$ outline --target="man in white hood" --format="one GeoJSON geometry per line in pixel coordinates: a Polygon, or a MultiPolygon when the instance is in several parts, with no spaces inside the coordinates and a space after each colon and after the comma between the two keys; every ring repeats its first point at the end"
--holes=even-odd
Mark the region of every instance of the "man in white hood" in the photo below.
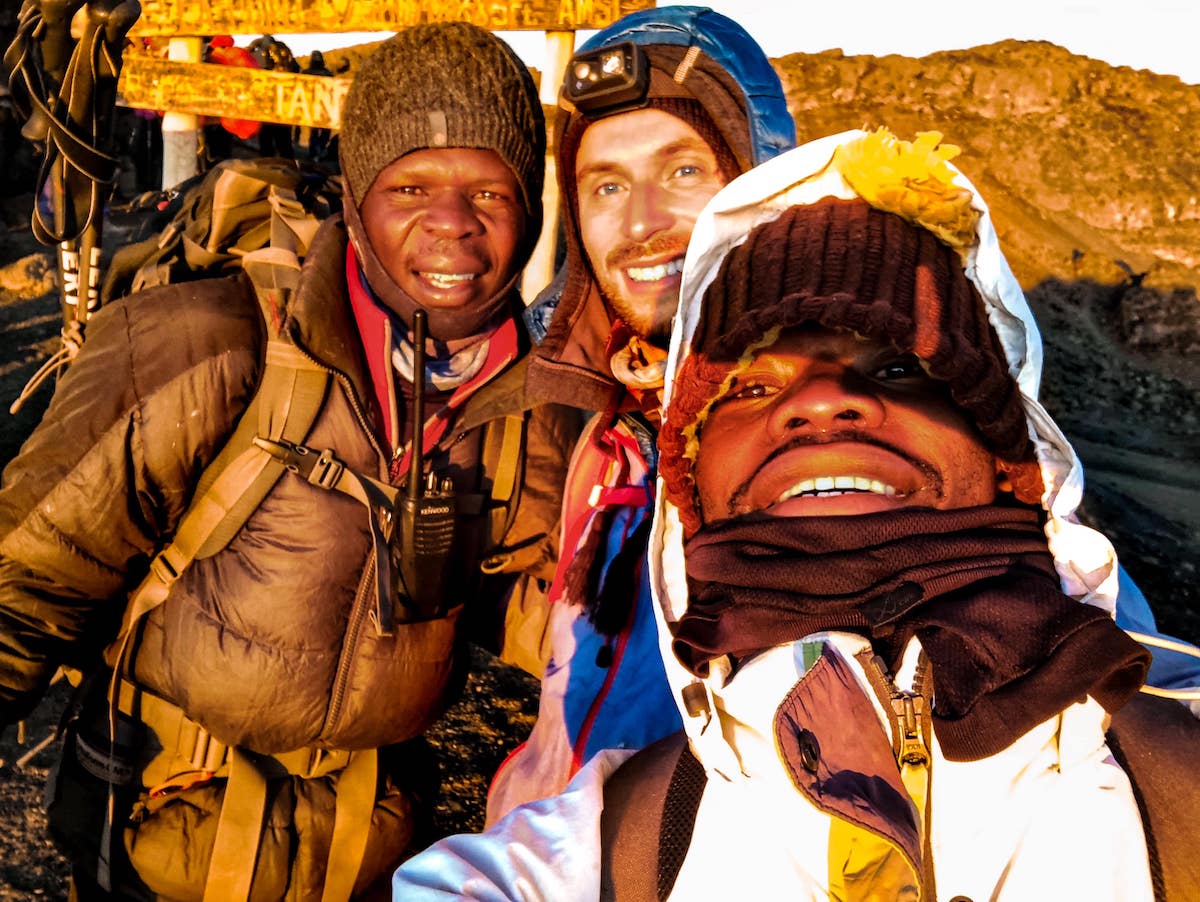
{"type": "MultiPolygon", "coordinates": [[[[909,144],[884,132],[840,134],[785,154],[732,182],[706,207],[692,236],[672,341],[650,562],[663,654],[687,733],[636,754],[606,752],[580,773],[562,795],[520,807],[482,837],[452,837],[400,868],[394,881],[395,898],[1007,900],[1146,900],[1154,898],[1151,863],[1135,791],[1105,741],[1110,716],[1136,695],[1150,657],[1111,621],[1119,576],[1112,545],[1073,516],[1082,492],[1082,470],[1065,437],[1037,401],[1041,347],[1029,309],[998,247],[986,207],[932,132],[909,144]]],[[[1194,799],[1195,776],[1178,787],[1194,799]]]]}

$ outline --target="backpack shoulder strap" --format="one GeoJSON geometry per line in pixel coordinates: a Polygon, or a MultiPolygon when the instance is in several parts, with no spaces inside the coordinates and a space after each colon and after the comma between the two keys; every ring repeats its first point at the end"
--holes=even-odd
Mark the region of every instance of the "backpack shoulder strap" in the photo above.
{"type": "Polygon", "coordinates": [[[488,505],[488,533],[484,548],[491,549],[500,545],[512,526],[520,498],[524,465],[528,411],[507,415],[487,422],[484,427],[481,461],[484,472],[491,478],[490,501],[488,505]]]}
{"type": "Polygon", "coordinates": [[[1200,882],[1200,857],[1195,853],[1200,844],[1200,820],[1195,815],[1200,809],[1200,781],[1195,777],[1200,771],[1200,723],[1185,706],[1174,700],[1140,693],[1113,715],[1107,738],[1110,748],[1130,779],[1139,808],[1145,833],[1156,900],[1172,902],[1194,898],[1200,882]]]}
{"type": "Polygon", "coordinates": [[[332,373],[290,342],[283,328],[289,303],[300,283],[301,259],[315,230],[316,218],[298,201],[294,185],[270,172],[243,173],[233,168],[222,171],[210,189],[214,208],[210,240],[236,233],[264,206],[269,212],[262,225],[242,235],[264,232],[270,236],[264,247],[258,237],[241,249],[241,263],[259,302],[267,334],[264,368],[258,388],[228,441],[200,478],[191,503],[178,524],[173,540],[155,556],[145,579],[131,595],[114,648],[118,649],[115,661],[121,661],[123,645],[136,622],[165,599],[173,582],[194,559],[212,556],[226,546],[282,475],[284,464],[253,442],[256,437],[299,444],[305,439],[320,410],[332,373]],[[266,204],[255,201],[265,196],[266,204]]]}
{"type": "Polygon", "coordinates": [[[172,541],[153,558],[147,575],[131,595],[113,648],[118,650],[110,663],[117,665],[123,656],[123,647],[138,620],[164,601],[172,585],[193,560],[214,555],[232,539],[284,472],[284,464],[253,442],[255,437],[300,444],[316,420],[332,374],[290,342],[274,333],[268,322],[269,335],[263,371],[257,391],[225,445],[202,474],[190,504],[179,521],[172,541]]]}
{"type": "Polygon", "coordinates": [[[601,818],[601,902],[619,899],[623,902],[662,901],[670,895],[680,868],[690,846],[695,818],[706,782],[705,771],[690,749],[685,733],[681,730],[660,740],[631,757],[609,779],[604,786],[604,807],[601,818]],[[647,855],[647,847],[657,849],[657,855],[647,855]]]}

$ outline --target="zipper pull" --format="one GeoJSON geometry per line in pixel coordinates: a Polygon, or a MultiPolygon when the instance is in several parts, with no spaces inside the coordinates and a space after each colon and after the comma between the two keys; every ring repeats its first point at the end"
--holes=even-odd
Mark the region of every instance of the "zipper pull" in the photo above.
{"type": "Polygon", "coordinates": [[[931,708],[924,689],[928,666],[927,658],[922,651],[912,683],[913,692],[904,692],[896,687],[884,661],[868,647],[856,655],[882,708],[892,711],[893,750],[899,767],[901,781],[916,809],[921,839],[921,858],[915,864],[919,880],[921,897],[936,898],[931,836],[930,785],[932,758],[927,737],[931,736],[931,708]]]}
{"type": "Polygon", "coordinates": [[[897,762],[903,766],[922,767],[929,764],[931,757],[924,733],[926,702],[924,696],[898,692],[891,697],[892,707],[897,734],[896,752],[897,762]]]}
{"type": "Polygon", "coordinates": [[[928,702],[923,693],[924,665],[918,665],[912,692],[908,693],[897,688],[883,659],[868,647],[857,655],[877,699],[884,709],[892,711],[893,737],[893,749],[898,763],[904,766],[924,766],[929,764],[931,757],[926,737],[929,721],[928,702]]]}
{"type": "Polygon", "coordinates": [[[393,485],[399,485],[402,481],[402,477],[406,475],[406,467],[401,466],[402,460],[405,455],[411,446],[411,442],[395,449],[388,466],[388,482],[393,485]]]}

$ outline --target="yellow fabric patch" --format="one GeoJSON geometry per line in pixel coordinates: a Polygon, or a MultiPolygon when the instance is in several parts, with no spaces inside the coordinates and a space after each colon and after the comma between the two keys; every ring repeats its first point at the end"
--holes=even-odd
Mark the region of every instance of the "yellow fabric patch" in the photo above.
{"type": "Polygon", "coordinates": [[[921,132],[913,142],[900,140],[887,129],[882,128],[837,148],[831,164],[862,198],[878,209],[895,214],[929,231],[965,257],[965,250],[974,244],[980,212],[971,207],[972,191],[953,183],[955,173],[946,163],[961,152],[955,145],[941,145],[942,133],[934,131],[921,132]]]}
{"type": "Polygon", "coordinates": [[[727,394],[736,378],[748,369],[759,351],[772,345],[778,340],[782,331],[782,327],[776,326],[770,329],[758,340],[750,343],[739,357],[718,388],[692,422],[681,429],[686,441],[683,457],[694,464],[698,458],[699,436],[704,422],[716,403],[727,394]]]}
{"type": "Polygon", "coordinates": [[[832,818],[829,842],[829,898],[838,902],[917,902],[920,898],[920,882],[911,864],[900,850],[888,841],[864,828],[838,818],[832,818]]]}

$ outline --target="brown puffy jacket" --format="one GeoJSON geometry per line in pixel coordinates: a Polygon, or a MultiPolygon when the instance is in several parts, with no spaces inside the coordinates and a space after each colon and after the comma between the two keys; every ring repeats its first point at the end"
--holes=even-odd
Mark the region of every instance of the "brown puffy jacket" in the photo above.
{"type": "MultiPolygon", "coordinates": [[[[90,668],[115,634],[128,592],[141,579],[151,555],[169,539],[204,469],[223,445],[258,384],[265,338],[257,303],[246,279],[233,278],[179,284],[134,295],[103,309],[89,325],[88,343],[61,383],[43,421],[5,472],[0,510],[0,726],[30,711],[59,663],[90,668]]],[[[366,508],[345,495],[321,490],[286,472],[223,552],[189,566],[162,605],[147,616],[133,662],[137,683],[179,706],[223,742],[270,755],[309,746],[350,750],[375,748],[416,737],[445,706],[459,668],[459,613],[488,601],[469,588],[443,619],[398,625],[392,636],[380,636],[366,616],[373,598],[366,568],[371,551],[366,508]]],[[[344,283],[345,229],[333,222],[314,239],[285,328],[296,344],[334,372],[329,391],[305,444],[334,450],[340,460],[362,473],[386,479],[389,453],[375,433],[372,391],[344,283]]],[[[563,471],[576,432],[574,414],[551,406],[528,411],[521,497],[511,528],[489,559],[489,569],[528,580],[552,576],[563,471]]],[[[527,411],[519,364],[477,392],[460,412],[436,461],[474,476],[476,491],[489,479],[478,467],[480,425],[494,418],[527,411]]],[[[510,592],[514,579],[490,578],[492,594],[510,592]]],[[[457,569],[479,577],[477,560],[457,569]]]]}

